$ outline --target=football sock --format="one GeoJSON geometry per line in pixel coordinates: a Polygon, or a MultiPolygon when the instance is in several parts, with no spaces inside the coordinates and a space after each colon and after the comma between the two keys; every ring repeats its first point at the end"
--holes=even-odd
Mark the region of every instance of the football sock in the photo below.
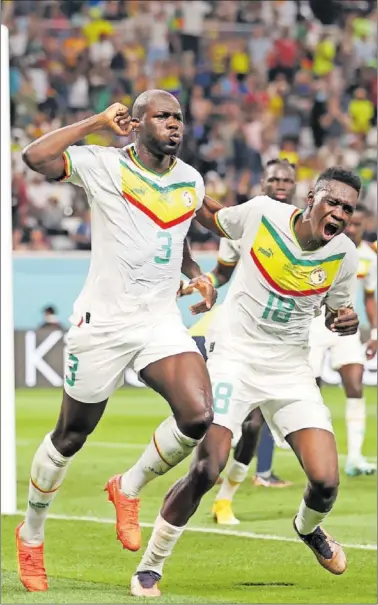
{"type": "Polygon", "coordinates": [[[358,460],[361,456],[365,432],[366,418],[366,407],[364,398],[347,398],[346,403],[346,417],[347,431],[348,453],[348,458],[352,460],[358,460]]]}
{"type": "Polygon", "coordinates": [[[313,510],[308,508],[304,500],[302,500],[295,520],[295,524],[297,529],[299,533],[303,535],[307,535],[313,532],[316,528],[327,516],[329,512],[321,512],[313,510]]]}
{"type": "Polygon", "coordinates": [[[171,554],[176,543],[184,531],[184,527],[175,527],[164,520],[160,514],[159,514],[155,522],[154,528],[141,562],[137,568],[137,572],[146,571],[153,571],[157,573],[161,576],[162,574],[163,566],[167,557],[171,554]]]}
{"type": "Polygon", "coordinates": [[[247,475],[248,469],[248,465],[243,464],[234,460],[232,460],[226,477],[223,482],[217,495],[215,501],[224,500],[232,500],[234,495],[241,484],[245,479],[247,475]]]}
{"type": "Polygon", "coordinates": [[[132,498],[137,497],[142,487],[156,477],[164,474],[187,457],[201,440],[194,439],[186,436],[180,431],[173,416],[165,420],[156,430],[150,443],[142,455],[136,463],[131,469],[124,473],[121,479],[121,491],[128,496],[132,498]]]}
{"type": "Polygon", "coordinates": [[[26,542],[32,545],[40,545],[44,540],[44,530],[48,509],[62,483],[67,470],[68,464],[72,458],[68,458],[61,455],[54,446],[51,440],[50,434],[47,434],[35,455],[32,463],[29,488],[28,504],[26,514],[25,521],[21,528],[20,533],[21,538],[26,542]]]}

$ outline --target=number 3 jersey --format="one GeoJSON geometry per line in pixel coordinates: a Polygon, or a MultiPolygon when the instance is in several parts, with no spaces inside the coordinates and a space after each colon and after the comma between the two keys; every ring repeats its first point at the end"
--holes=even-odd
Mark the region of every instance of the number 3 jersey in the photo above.
{"type": "Polygon", "coordinates": [[[133,144],[123,149],[94,146],[71,146],[65,151],[66,176],[64,180],[84,188],[91,210],[91,235],[92,247],[90,269],[83,289],[74,306],[74,314],[71,320],[74,324],[86,312],[91,313],[91,323],[98,325],[123,323],[128,315],[134,311],[153,310],[157,314],[177,310],[176,293],[179,285],[184,241],[191,221],[202,204],[204,195],[204,185],[202,177],[194,168],[177,158],[165,173],[159,174],[144,167],[140,162],[133,144]]]}
{"type": "Polygon", "coordinates": [[[225,236],[239,241],[240,259],[225,300],[208,333],[208,342],[216,342],[248,354],[249,348],[259,344],[271,347],[272,354],[278,353],[277,345],[296,345],[307,346],[309,330],[312,319],[324,300],[332,310],[352,304],[357,264],[356,248],[344,234],[337,236],[323,247],[311,252],[302,250],[294,232],[294,223],[301,211],[293,206],[281,203],[266,196],[259,196],[240,206],[221,209],[216,215],[216,223],[225,236]]]}

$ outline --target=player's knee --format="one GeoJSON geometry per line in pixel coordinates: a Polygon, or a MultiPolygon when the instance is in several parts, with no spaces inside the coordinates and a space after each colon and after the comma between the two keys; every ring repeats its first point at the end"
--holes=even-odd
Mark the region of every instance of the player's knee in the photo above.
{"type": "Polygon", "coordinates": [[[61,431],[58,429],[52,434],[51,439],[54,446],[58,451],[62,455],[66,457],[70,457],[77,453],[83,446],[87,438],[87,434],[82,432],[72,431],[61,431]]]}
{"type": "Polygon", "coordinates": [[[338,494],[339,478],[337,474],[326,476],[325,477],[310,481],[311,489],[317,500],[325,505],[326,509],[332,506],[336,499],[338,494]]]}
{"type": "Polygon", "coordinates": [[[345,390],[347,398],[358,398],[356,399],[362,398],[363,394],[362,384],[358,381],[352,381],[346,385],[345,386],[345,390]]]}
{"type": "Polygon", "coordinates": [[[204,393],[199,400],[195,402],[195,406],[186,409],[186,415],[176,419],[179,428],[183,434],[194,439],[202,439],[213,421],[214,415],[212,405],[212,396],[210,392],[208,394],[204,393]],[[190,415],[187,413],[191,411],[190,415]]]}

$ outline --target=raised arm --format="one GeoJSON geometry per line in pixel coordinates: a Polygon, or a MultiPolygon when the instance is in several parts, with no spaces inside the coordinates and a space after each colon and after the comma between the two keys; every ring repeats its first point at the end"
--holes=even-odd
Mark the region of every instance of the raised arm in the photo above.
{"type": "Polygon", "coordinates": [[[109,128],[120,136],[124,136],[130,133],[131,127],[131,118],[128,113],[128,108],[120,103],[115,103],[103,112],[92,116],[86,119],[56,130],[41,137],[27,146],[23,151],[22,157],[24,161],[31,169],[44,175],[51,179],[59,179],[64,177],[66,169],[65,163],[64,152],[69,146],[74,144],[86,137],[87,135],[105,128],[109,128]]]}

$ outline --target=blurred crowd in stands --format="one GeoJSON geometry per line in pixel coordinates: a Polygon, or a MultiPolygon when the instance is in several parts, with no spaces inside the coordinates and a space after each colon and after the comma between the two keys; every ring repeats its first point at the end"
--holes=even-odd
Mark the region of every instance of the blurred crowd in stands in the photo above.
{"type": "MultiPolygon", "coordinates": [[[[81,119],[119,100],[130,107],[137,94],[149,88],[163,88],[178,97],[185,113],[186,131],[181,157],[196,167],[204,177],[208,194],[227,205],[241,203],[259,192],[259,184],[264,164],[274,157],[286,158],[297,167],[296,205],[303,207],[307,191],[320,171],[331,165],[338,164],[357,171],[363,180],[362,201],[369,211],[369,238],[376,229],[377,215],[377,55],[376,40],[377,12],[375,0],[337,0],[334,23],[325,25],[315,18],[308,0],[212,0],[149,0],[4,0],[1,19],[10,29],[10,74],[13,180],[14,250],[89,250],[91,238],[90,217],[82,190],[67,183],[48,182],[25,167],[21,159],[22,147],[48,131],[81,119]]],[[[214,237],[194,222],[189,235],[194,249],[215,249],[218,244],[214,237]]],[[[91,135],[83,143],[123,147],[131,141],[104,132],[91,135]]]]}

